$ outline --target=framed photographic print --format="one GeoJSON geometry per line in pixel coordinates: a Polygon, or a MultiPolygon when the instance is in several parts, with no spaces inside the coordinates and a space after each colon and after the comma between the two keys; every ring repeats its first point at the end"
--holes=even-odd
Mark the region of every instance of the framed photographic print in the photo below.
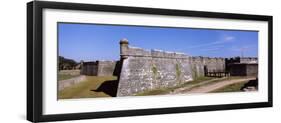
{"type": "Polygon", "coordinates": [[[89,4],[36,1],[27,4],[27,108],[27,120],[35,122],[84,119],[128,116],[162,114],[220,110],[266,107],[272,107],[272,16],[208,12],[132,7],[89,4]]]}

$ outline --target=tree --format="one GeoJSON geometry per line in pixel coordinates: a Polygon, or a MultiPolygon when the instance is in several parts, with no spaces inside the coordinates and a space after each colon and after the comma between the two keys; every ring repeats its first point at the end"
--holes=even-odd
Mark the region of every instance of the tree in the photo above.
{"type": "Polygon", "coordinates": [[[58,60],[59,64],[59,70],[69,70],[75,68],[75,67],[78,63],[74,60],[65,58],[61,56],[60,55],[58,60]]]}

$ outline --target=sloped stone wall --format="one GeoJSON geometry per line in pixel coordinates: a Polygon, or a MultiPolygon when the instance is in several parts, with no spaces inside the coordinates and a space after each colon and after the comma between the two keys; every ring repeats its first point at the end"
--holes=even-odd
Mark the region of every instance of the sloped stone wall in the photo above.
{"type": "Polygon", "coordinates": [[[194,57],[190,57],[190,61],[192,68],[192,74],[193,78],[197,78],[202,77],[205,75],[205,72],[221,72],[225,71],[225,59],[223,58],[215,58],[195,56],[194,57]]]}
{"type": "Polygon", "coordinates": [[[119,78],[119,83],[118,87],[117,96],[131,96],[135,94],[154,89],[159,88],[173,87],[180,84],[193,80],[191,70],[190,60],[188,56],[184,54],[172,52],[166,52],[157,50],[153,50],[149,51],[143,49],[126,46],[122,50],[122,45],[121,47],[122,69],[119,78]]]}
{"type": "Polygon", "coordinates": [[[231,76],[258,76],[258,64],[256,63],[234,63],[229,65],[230,70],[229,71],[231,76]]]}
{"type": "Polygon", "coordinates": [[[192,75],[194,79],[201,77],[205,76],[204,75],[204,71],[205,73],[204,68],[204,62],[203,57],[190,57],[190,61],[192,62],[190,62],[192,70],[192,75]]]}
{"type": "Polygon", "coordinates": [[[81,75],[98,76],[113,76],[116,68],[119,68],[117,67],[116,66],[118,61],[96,61],[92,62],[86,62],[82,63],[81,71],[81,75]]]}
{"type": "Polygon", "coordinates": [[[98,76],[112,76],[114,73],[114,71],[116,67],[116,61],[97,61],[98,67],[97,77],[98,76]]]}
{"type": "Polygon", "coordinates": [[[98,68],[97,62],[95,61],[93,62],[85,62],[81,63],[81,69],[80,74],[83,75],[93,76],[97,76],[98,68]]]}

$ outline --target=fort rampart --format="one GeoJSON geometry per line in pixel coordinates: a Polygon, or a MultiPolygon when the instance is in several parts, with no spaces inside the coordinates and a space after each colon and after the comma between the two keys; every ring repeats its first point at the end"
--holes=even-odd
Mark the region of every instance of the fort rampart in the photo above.
{"type": "Polygon", "coordinates": [[[82,75],[99,76],[112,76],[114,73],[116,66],[116,65],[118,61],[95,61],[91,62],[82,62],[81,65],[82,63],[81,73],[82,75]]]}
{"type": "Polygon", "coordinates": [[[128,40],[121,40],[120,45],[121,60],[123,65],[121,71],[119,79],[119,85],[118,89],[117,96],[126,96],[157,88],[161,88],[170,87],[176,86],[198,78],[204,76],[206,71],[224,71],[225,67],[225,59],[223,58],[196,57],[192,57],[185,54],[184,53],[170,52],[158,50],[147,50],[140,48],[129,46],[128,40]]]}

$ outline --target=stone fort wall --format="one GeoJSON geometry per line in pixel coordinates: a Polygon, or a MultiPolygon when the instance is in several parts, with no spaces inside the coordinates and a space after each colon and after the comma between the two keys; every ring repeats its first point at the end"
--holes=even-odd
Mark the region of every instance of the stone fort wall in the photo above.
{"type": "Polygon", "coordinates": [[[128,96],[145,91],[154,89],[158,88],[171,87],[193,80],[192,75],[189,56],[181,53],[170,52],[166,52],[158,50],[146,50],[139,48],[131,47],[126,44],[122,47],[123,44],[121,44],[121,51],[122,67],[119,79],[119,83],[117,91],[117,96],[128,96]]]}
{"type": "Polygon", "coordinates": [[[158,88],[173,87],[198,78],[204,76],[205,72],[213,72],[224,71],[225,67],[225,59],[223,58],[196,57],[191,57],[183,53],[169,52],[158,50],[147,50],[140,48],[129,46],[128,40],[121,40],[120,45],[120,49],[122,65],[121,72],[119,78],[119,84],[118,89],[117,96],[129,96],[138,93],[158,88]]]}
{"type": "MultiPolygon", "coordinates": [[[[238,64],[236,63],[241,64],[258,64],[258,58],[256,57],[247,57],[239,58],[241,57],[236,57],[234,58],[226,58],[225,62],[226,66],[225,70],[228,71],[232,72],[233,70],[233,66],[234,68],[238,68],[240,67],[236,67],[232,64],[238,64]]],[[[238,70],[236,71],[241,71],[242,69],[238,70]]],[[[235,75],[237,74],[232,74],[235,75]]],[[[257,71],[256,72],[257,74],[257,71]]]]}
{"type": "Polygon", "coordinates": [[[207,57],[195,56],[190,58],[192,68],[192,72],[193,78],[196,78],[201,77],[205,75],[205,72],[221,72],[225,71],[225,59],[223,58],[213,58],[207,57]]]}
{"type": "Polygon", "coordinates": [[[254,57],[242,57],[244,58],[240,58],[240,63],[258,63],[258,58],[254,57]]]}
{"type": "Polygon", "coordinates": [[[258,58],[256,57],[241,57],[243,58],[239,57],[236,57],[232,58],[226,58],[226,62],[227,64],[236,63],[249,63],[247,64],[252,63],[258,63],[258,58]]]}
{"type": "Polygon", "coordinates": [[[99,76],[111,76],[115,74],[115,69],[117,68],[116,65],[119,62],[117,61],[94,61],[92,62],[85,62],[81,63],[82,65],[81,69],[81,73],[82,75],[99,76]]]}

